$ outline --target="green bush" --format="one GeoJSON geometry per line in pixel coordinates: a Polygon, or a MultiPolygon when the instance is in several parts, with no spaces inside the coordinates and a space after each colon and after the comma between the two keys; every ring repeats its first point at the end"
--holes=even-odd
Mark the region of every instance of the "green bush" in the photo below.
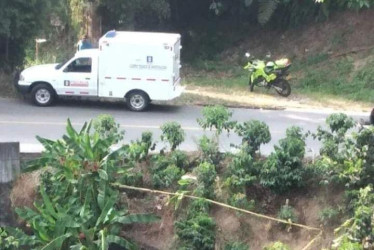
{"type": "Polygon", "coordinates": [[[254,157],[256,152],[260,149],[261,144],[265,144],[269,142],[270,142],[271,138],[271,133],[270,135],[269,127],[263,122],[257,120],[253,120],[251,121],[245,122],[242,124],[237,124],[235,127],[235,131],[238,135],[242,137],[242,144],[246,143],[247,145],[247,150],[248,148],[250,154],[254,157]]]}
{"type": "Polygon", "coordinates": [[[181,129],[181,125],[176,122],[165,122],[161,127],[162,134],[161,136],[161,140],[164,141],[168,142],[170,145],[171,151],[173,151],[183,142],[185,138],[185,134],[182,128],[181,129]]]}
{"type": "Polygon", "coordinates": [[[303,159],[305,151],[305,137],[301,135],[301,129],[297,127],[292,127],[287,129],[286,138],[279,140],[279,146],[275,146],[275,152],[271,153],[265,162],[260,172],[260,183],[264,186],[269,188],[278,193],[284,193],[295,187],[299,187],[303,185],[303,177],[305,172],[305,168],[303,168],[303,159]]]}
{"type": "Polygon", "coordinates": [[[339,211],[336,210],[336,209],[329,207],[325,208],[319,213],[319,219],[321,223],[325,226],[332,226],[336,225],[339,221],[339,211]]]}
{"type": "Polygon", "coordinates": [[[211,250],[215,249],[215,231],[216,225],[213,219],[208,216],[208,214],[200,213],[190,218],[185,220],[177,221],[175,224],[177,236],[179,237],[182,246],[181,249],[192,249],[211,250]]]}
{"type": "Polygon", "coordinates": [[[189,166],[189,160],[187,154],[182,151],[178,150],[176,150],[169,155],[170,161],[174,164],[179,168],[186,170],[189,166]]]}
{"type": "Polygon", "coordinates": [[[197,176],[197,187],[195,191],[197,195],[202,196],[206,198],[214,198],[215,194],[214,193],[214,187],[215,181],[217,174],[215,168],[215,166],[207,162],[203,162],[197,167],[194,170],[197,176]]]}
{"type": "Polygon", "coordinates": [[[339,227],[335,229],[335,233],[339,236],[334,240],[333,245],[336,247],[338,247],[346,242],[348,245],[348,241],[354,243],[360,243],[364,241],[368,238],[371,239],[374,235],[374,228],[372,223],[372,219],[374,214],[374,193],[371,185],[366,187],[359,190],[357,199],[352,201],[354,209],[354,213],[352,217],[347,220],[339,227]]]}
{"type": "Polygon", "coordinates": [[[151,171],[152,175],[152,181],[154,186],[158,188],[163,187],[167,188],[173,186],[183,175],[185,173],[183,169],[187,169],[189,164],[187,155],[181,151],[177,150],[172,152],[168,155],[156,155],[151,158],[152,167],[151,171]]]}
{"type": "Polygon", "coordinates": [[[217,131],[215,132],[217,136],[220,135],[225,129],[227,132],[231,132],[229,131],[234,128],[235,124],[235,122],[229,120],[232,116],[232,112],[229,111],[226,107],[218,105],[214,106],[210,106],[204,107],[202,111],[203,117],[204,118],[197,119],[198,124],[204,129],[208,129],[209,128],[210,130],[214,129],[217,131]]]}
{"type": "Polygon", "coordinates": [[[217,140],[213,138],[209,138],[205,135],[200,138],[198,146],[201,153],[202,154],[201,159],[203,161],[209,162],[215,165],[216,165],[222,160],[222,156],[220,152],[219,151],[219,146],[217,140]]]}
{"type": "Polygon", "coordinates": [[[246,195],[243,193],[237,193],[232,195],[231,195],[229,199],[228,200],[229,204],[235,207],[240,208],[247,210],[253,210],[255,206],[255,204],[254,200],[248,200],[246,195]]]}
{"type": "Polygon", "coordinates": [[[19,241],[19,240],[12,236],[9,236],[7,232],[1,226],[0,228],[0,249],[5,250],[14,250],[19,249],[20,244],[19,241]]]}
{"type": "Polygon", "coordinates": [[[115,144],[119,142],[123,139],[125,132],[120,130],[120,125],[116,123],[114,117],[110,115],[102,114],[93,120],[93,127],[95,131],[99,134],[102,139],[106,139],[111,140],[112,144],[115,144]]]}
{"type": "Polygon", "coordinates": [[[349,129],[353,128],[354,124],[354,120],[343,113],[333,114],[327,117],[326,123],[329,129],[330,130],[326,130],[321,127],[318,127],[317,132],[314,137],[323,142],[323,144],[320,150],[320,154],[330,157],[332,159],[337,160],[341,159],[341,155],[339,149],[344,142],[346,137],[346,134],[349,129]]]}
{"type": "Polygon", "coordinates": [[[152,179],[153,185],[157,188],[166,188],[171,187],[183,176],[184,172],[181,168],[176,165],[178,163],[173,158],[168,156],[162,155],[155,155],[152,159],[153,166],[151,171],[152,173],[152,179]]]}
{"type": "Polygon", "coordinates": [[[348,130],[353,127],[353,119],[343,114],[334,114],[328,118],[329,130],[319,128],[316,136],[323,144],[320,151],[322,157],[318,159],[315,165],[316,167],[321,173],[323,183],[327,183],[334,182],[343,184],[343,185],[357,188],[364,187],[372,182],[372,178],[374,178],[374,128],[370,127],[362,129],[358,132],[353,132],[351,136],[346,135],[348,130]]]}
{"type": "Polygon", "coordinates": [[[181,169],[174,165],[168,165],[166,168],[160,171],[154,173],[152,177],[153,183],[153,184],[156,188],[163,187],[167,188],[172,186],[174,184],[181,178],[184,173],[181,169]]]}
{"type": "Polygon", "coordinates": [[[228,166],[227,177],[225,183],[229,188],[231,192],[245,192],[245,188],[255,183],[256,180],[259,173],[259,170],[251,155],[249,154],[245,144],[241,148],[238,154],[234,155],[231,161],[228,166]]]}
{"type": "MultiPolygon", "coordinates": [[[[280,219],[291,222],[296,223],[298,220],[297,216],[293,207],[287,204],[286,204],[282,206],[278,213],[277,217],[280,219]]],[[[284,225],[286,224],[281,224],[284,225]]]]}
{"type": "Polygon", "coordinates": [[[127,160],[130,162],[137,162],[143,160],[144,160],[148,157],[149,151],[154,149],[155,145],[155,143],[153,143],[153,136],[152,132],[146,131],[148,132],[143,132],[141,136],[141,139],[130,143],[127,150],[127,160]]]}

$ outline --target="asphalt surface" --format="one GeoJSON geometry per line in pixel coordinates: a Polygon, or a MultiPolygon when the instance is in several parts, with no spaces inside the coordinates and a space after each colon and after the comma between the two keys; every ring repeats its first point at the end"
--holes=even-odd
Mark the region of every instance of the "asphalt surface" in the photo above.
{"type": "MultiPolygon", "coordinates": [[[[64,133],[68,117],[76,129],[80,129],[83,124],[101,114],[111,114],[126,132],[124,142],[138,139],[143,131],[153,131],[154,138],[157,142],[157,150],[164,146],[160,139],[160,126],[167,121],[175,121],[181,124],[186,134],[186,140],[179,148],[190,151],[197,149],[197,140],[205,133],[210,134],[211,132],[206,132],[200,128],[196,120],[201,117],[201,107],[195,106],[152,105],[148,111],[139,113],[128,111],[123,103],[110,103],[75,100],[62,100],[51,107],[41,107],[33,106],[29,100],[0,98],[0,142],[9,142],[20,141],[22,152],[37,152],[43,149],[34,136],[38,135],[50,139],[59,139],[64,133]]],[[[268,154],[273,150],[273,146],[285,135],[286,128],[293,125],[300,126],[306,131],[315,132],[319,125],[324,125],[326,117],[330,114],[325,112],[307,111],[276,110],[248,109],[237,108],[230,109],[233,113],[233,120],[241,122],[255,119],[266,122],[270,128],[272,138],[271,142],[261,148],[261,153],[268,154]]],[[[232,151],[230,144],[240,144],[240,138],[233,132],[229,135],[223,134],[220,139],[221,151],[232,151]]],[[[308,137],[307,142],[307,155],[312,156],[318,153],[320,143],[308,137]]],[[[351,114],[354,120],[367,119],[368,114],[351,114]]]]}

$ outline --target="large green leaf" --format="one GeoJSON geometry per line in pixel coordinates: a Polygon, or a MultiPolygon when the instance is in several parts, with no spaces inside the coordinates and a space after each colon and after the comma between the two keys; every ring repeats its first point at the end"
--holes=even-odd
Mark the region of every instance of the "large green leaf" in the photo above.
{"type": "Polygon", "coordinates": [[[56,250],[61,249],[64,242],[67,238],[71,237],[71,234],[69,233],[62,235],[54,239],[48,243],[48,244],[41,248],[41,250],[56,250]]]}
{"type": "Polygon", "coordinates": [[[117,201],[118,195],[119,194],[115,194],[111,196],[110,196],[105,204],[104,208],[103,208],[99,217],[97,220],[95,227],[96,225],[96,227],[100,225],[105,219],[109,212],[113,207],[117,201]]]}
{"type": "Polygon", "coordinates": [[[100,250],[108,250],[109,246],[109,242],[108,242],[106,237],[107,235],[106,229],[102,229],[104,230],[100,230],[99,235],[100,233],[100,250]]]}
{"type": "Polygon", "coordinates": [[[46,206],[47,212],[56,219],[58,218],[58,216],[53,206],[51,201],[45,191],[45,189],[43,183],[44,182],[41,182],[40,187],[40,193],[42,196],[43,201],[45,206],[46,206]]]}
{"type": "Polygon", "coordinates": [[[109,235],[107,236],[107,240],[109,243],[113,243],[125,248],[125,249],[129,249],[132,250],[139,249],[134,244],[121,237],[113,235],[109,235]]]}

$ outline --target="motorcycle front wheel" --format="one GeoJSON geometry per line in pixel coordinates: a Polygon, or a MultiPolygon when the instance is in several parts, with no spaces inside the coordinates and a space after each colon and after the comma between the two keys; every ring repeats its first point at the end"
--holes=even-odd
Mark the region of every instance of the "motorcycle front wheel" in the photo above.
{"type": "Polygon", "coordinates": [[[278,94],[284,97],[288,97],[289,96],[291,92],[291,88],[289,82],[287,80],[283,79],[278,79],[280,80],[276,80],[273,84],[273,88],[274,87],[278,94]]]}

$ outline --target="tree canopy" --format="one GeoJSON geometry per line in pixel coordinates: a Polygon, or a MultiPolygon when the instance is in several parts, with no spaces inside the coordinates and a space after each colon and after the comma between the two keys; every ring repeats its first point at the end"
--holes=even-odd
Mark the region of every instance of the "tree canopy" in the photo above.
{"type": "Polygon", "coordinates": [[[219,50],[227,35],[225,35],[226,30],[241,32],[241,28],[248,26],[283,28],[301,25],[307,22],[325,20],[332,12],[347,9],[353,9],[358,10],[372,7],[374,0],[309,0],[305,1],[287,0],[145,0],[1,0],[0,5],[0,58],[2,63],[0,67],[17,65],[22,62],[26,49],[35,46],[34,38],[45,37],[51,41],[74,43],[80,35],[88,33],[92,38],[97,39],[105,32],[112,29],[123,30],[166,31],[180,32],[183,36],[185,45],[192,47],[191,54],[197,53],[196,49],[210,47],[205,53],[200,53],[203,57],[219,50]]]}

